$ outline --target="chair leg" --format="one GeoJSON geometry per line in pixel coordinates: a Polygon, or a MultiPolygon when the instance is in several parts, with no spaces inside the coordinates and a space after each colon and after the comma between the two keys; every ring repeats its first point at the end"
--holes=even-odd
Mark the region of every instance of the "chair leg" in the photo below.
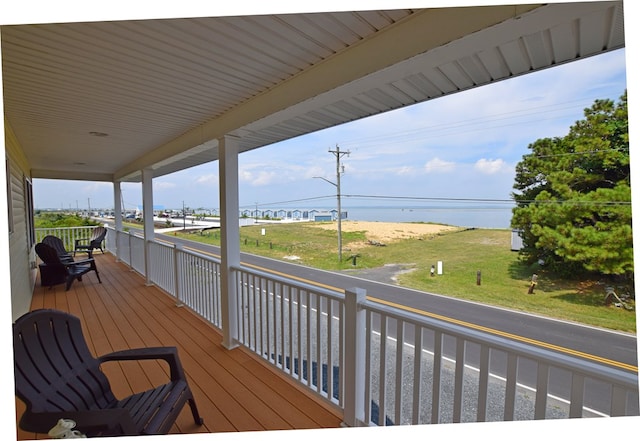
{"type": "Polygon", "coordinates": [[[203,423],[203,419],[199,414],[199,410],[198,412],[197,406],[194,399],[192,398],[191,398],[187,400],[191,409],[194,420],[197,425],[202,425],[203,423]]]}
{"type": "Polygon", "coordinates": [[[91,264],[91,267],[92,269],[95,273],[98,279],[99,283],[102,283],[100,278],[99,273],[96,265],[94,260],[91,264]]]}

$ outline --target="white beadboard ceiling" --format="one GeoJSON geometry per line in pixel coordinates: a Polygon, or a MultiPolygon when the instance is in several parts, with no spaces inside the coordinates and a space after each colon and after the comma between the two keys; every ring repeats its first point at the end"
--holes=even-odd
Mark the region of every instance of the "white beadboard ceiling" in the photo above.
{"type": "Polygon", "coordinates": [[[36,178],[139,181],[142,169],[151,168],[156,177],[217,159],[217,139],[225,135],[239,136],[242,152],[321,129],[552,66],[624,47],[623,1],[533,5],[523,5],[200,18],[2,26],[1,30],[3,89],[5,120],[22,146],[36,178]]]}

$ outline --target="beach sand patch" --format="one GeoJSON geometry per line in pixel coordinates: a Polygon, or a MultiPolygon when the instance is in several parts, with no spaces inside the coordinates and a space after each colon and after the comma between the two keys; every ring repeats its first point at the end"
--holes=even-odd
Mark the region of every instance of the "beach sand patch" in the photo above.
{"type": "MultiPolygon", "coordinates": [[[[384,244],[395,240],[415,238],[421,238],[427,236],[433,236],[445,232],[456,231],[461,229],[460,227],[436,224],[418,223],[400,223],[367,221],[342,221],[341,228],[343,232],[365,231],[365,237],[370,241],[376,241],[384,244]]],[[[326,223],[312,224],[317,227],[332,230],[337,230],[337,223],[326,223]]]]}

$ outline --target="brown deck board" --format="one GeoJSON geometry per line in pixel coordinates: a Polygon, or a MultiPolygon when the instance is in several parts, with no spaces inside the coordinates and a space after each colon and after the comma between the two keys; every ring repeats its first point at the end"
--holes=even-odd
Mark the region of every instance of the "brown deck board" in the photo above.
{"type": "MultiPolygon", "coordinates": [[[[170,433],[253,431],[339,427],[341,420],[340,412],[318,399],[258,357],[241,347],[229,351],[222,346],[222,337],[219,331],[184,307],[178,307],[173,298],[155,286],[146,286],[144,278],[121,263],[116,262],[112,255],[97,253],[96,260],[103,284],[99,284],[94,273],[86,274],[81,282],[76,281],[68,292],[64,292],[64,284],[51,288],[40,287],[38,279],[32,302],[32,309],[53,308],[70,312],[80,318],[90,349],[98,355],[117,350],[147,346],[176,346],[204,422],[203,426],[195,425],[189,409],[185,408],[170,433]]],[[[116,396],[123,396],[166,380],[168,371],[163,363],[155,361],[107,363],[104,368],[116,396]]],[[[48,438],[18,430],[18,440],[48,438]]],[[[16,398],[18,419],[25,406],[16,398]]]]}

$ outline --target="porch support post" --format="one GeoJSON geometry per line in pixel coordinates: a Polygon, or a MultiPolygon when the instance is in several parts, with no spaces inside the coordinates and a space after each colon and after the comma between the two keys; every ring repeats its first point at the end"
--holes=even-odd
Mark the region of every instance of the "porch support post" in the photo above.
{"type": "Polygon", "coordinates": [[[153,175],[153,171],[147,168],[142,170],[143,213],[144,235],[144,250],[145,270],[146,284],[151,285],[151,271],[150,241],[154,240],[153,200],[152,181],[153,175]]]}
{"type": "Polygon", "coordinates": [[[232,268],[240,265],[239,220],[238,160],[239,138],[227,135],[219,140],[219,185],[221,245],[220,249],[221,259],[221,297],[223,344],[227,349],[232,349],[238,346],[237,339],[237,288],[232,268]]]}
{"type": "Polygon", "coordinates": [[[356,427],[364,425],[365,387],[365,373],[366,321],[365,311],[362,306],[366,300],[366,290],[359,288],[353,288],[345,291],[345,363],[344,370],[345,374],[344,417],[343,426],[356,427]]]}
{"type": "Polygon", "coordinates": [[[118,181],[113,182],[114,194],[114,209],[115,239],[114,241],[116,249],[115,257],[117,262],[121,261],[120,260],[120,254],[121,250],[120,243],[120,233],[122,230],[122,208],[121,199],[122,201],[121,183],[122,182],[118,181]]]}

